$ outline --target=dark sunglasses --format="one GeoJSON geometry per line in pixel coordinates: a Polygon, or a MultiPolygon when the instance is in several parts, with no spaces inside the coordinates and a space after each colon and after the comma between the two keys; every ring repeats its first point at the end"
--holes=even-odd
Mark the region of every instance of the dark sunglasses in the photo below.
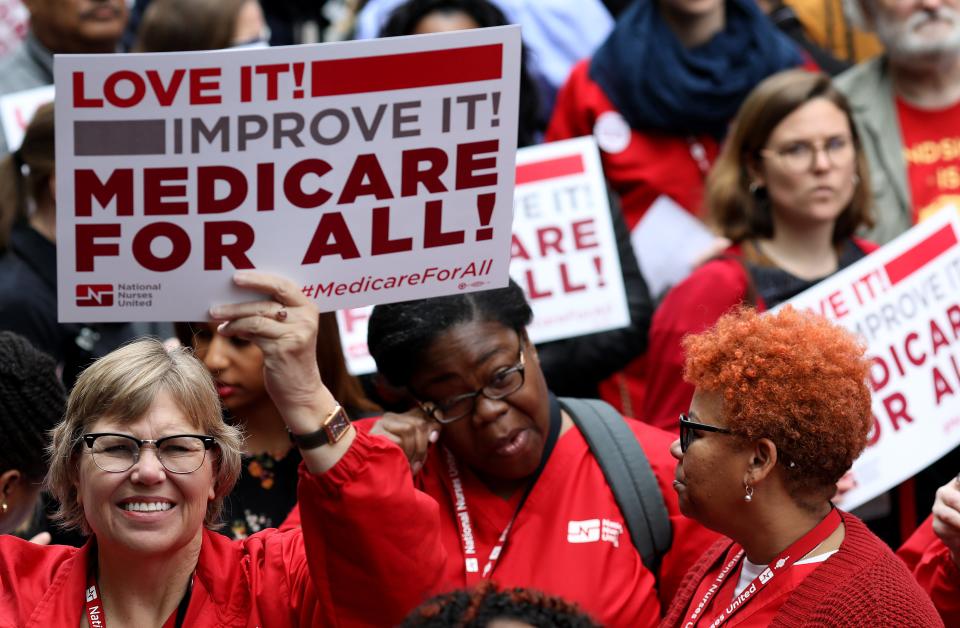
{"type": "Polygon", "coordinates": [[[696,437],[695,431],[699,431],[712,432],[726,434],[733,434],[730,429],[712,425],[695,422],[691,420],[687,414],[683,413],[679,415],[680,438],[681,452],[685,454],[689,446],[696,437]]]}

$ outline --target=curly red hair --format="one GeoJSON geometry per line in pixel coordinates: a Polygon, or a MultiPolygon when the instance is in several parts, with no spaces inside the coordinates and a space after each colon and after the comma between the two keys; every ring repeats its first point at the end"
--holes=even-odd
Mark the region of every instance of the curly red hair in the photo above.
{"type": "Polygon", "coordinates": [[[748,439],[769,438],[776,446],[780,460],[785,463],[788,490],[795,499],[828,493],[865,447],[867,435],[872,423],[871,398],[867,383],[870,362],[864,357],[864,349],[852,334],[815,314],[797,311],[788,306],[775,314],[760,314],[751,308],[740,307],[722,316],[711,330],[684,338],[683,342],[686,358],[684,378],[699,389],[721,394],[726,425],[736,434],[748,439]]]}

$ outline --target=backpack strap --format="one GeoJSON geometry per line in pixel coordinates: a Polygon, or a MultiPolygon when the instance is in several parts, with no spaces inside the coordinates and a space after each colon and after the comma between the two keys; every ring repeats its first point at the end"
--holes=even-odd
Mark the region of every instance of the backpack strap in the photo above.
{"type": "Polygon", "coordinates": [[[657,576],[662,555],[671,547],[672,532],[668,514],[659,486],[643,450],[621,414],[608,404],[600,400],[588,399],[560,398],[561,406],[568,412],[587,442],[592,454],[598,462],[626,522],[634,546],[640,554],[645,567],[657,576]]]}

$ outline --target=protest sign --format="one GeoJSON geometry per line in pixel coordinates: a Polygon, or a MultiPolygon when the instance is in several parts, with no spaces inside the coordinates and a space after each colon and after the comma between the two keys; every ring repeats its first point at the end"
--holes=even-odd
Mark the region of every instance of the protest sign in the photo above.
{"type": "Polygon", "coordinates": [[[19,148],[22,142],[26,128],[38,108],[44,104],[54,101],[54,85],[50,85],[8,94],[0,97],[0,121],[5,139],[7,151],[13,152],[19,148]]]}
{"type": "MultiPolygon", "coordinates": [[[[594,139],[587,137],[526,148],[518,151],[510,271],[510,275],[523,289],[534,312],[534,319],[528,330],[532,342],[543,342],[624,327],[630,324],[620,264],[599,153],[594,139]]],[[[343,346],[349,369],[355,374],[375,371],[375,365],[366,348],[366,324],[371,308],[344,310],[338,314],[343,346]]]]}
{"type": "Polygon", "coordinates": [[[872,364],[869,382],[873,393],[873,424],[867,448],[853,466],[857,487],[846,493],[840,507],[851,510],[919,472],[960,444],[960,222],[955,211],[945,210],[917,226],[884,247],[786,303],[821,314],[861,336],[872,364]]]}
{"type": "Polygon", "coordinates": [[[58,290],[60,321],[203,320],[211,303],[251,299],[230,284],[235,269],[252,268],[291,276],[322,311],[506,285],[517,125],[520,46],[519,28],[513,26],[425,36],[278,48],[166,54],[56,56],[58,290]]]}

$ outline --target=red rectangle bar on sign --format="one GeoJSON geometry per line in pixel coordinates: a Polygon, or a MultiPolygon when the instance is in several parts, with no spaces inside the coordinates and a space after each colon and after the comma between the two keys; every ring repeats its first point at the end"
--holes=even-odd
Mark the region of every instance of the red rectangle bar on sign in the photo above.
{"type": "Polygon", "coordinates": [[[895,285],[915,272],[958,243],[958,239],[952,225],[948,224],[894,259],[885,264],[885,269],[891,284],[895,285]]]}
{"type": "Polygon", "coordinates": [[[316,97],[397,90],[498,79],[502,77],[503,48],[501,44],[479,46],[400,54],[311,62],[311,95],[316,97]]]}
{"type": "Polygon", "coordinates": [[[516,169],[516,185],[520,185],[565,176],[584,173],[586,169],[581,155],[578,154],[518,165],[516,169]]]}

